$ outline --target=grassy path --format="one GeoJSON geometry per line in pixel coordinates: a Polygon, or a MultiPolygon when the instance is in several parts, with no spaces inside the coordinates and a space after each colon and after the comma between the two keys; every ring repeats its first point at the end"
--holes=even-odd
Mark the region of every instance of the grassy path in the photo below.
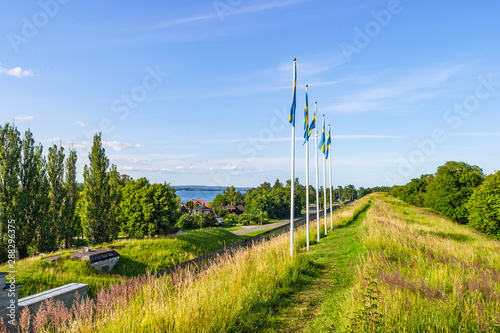
{"type": "Polygon", "coordinates": [[[331,312],[342,299],[343,294],[352,284],[354,280],[351,267],[358,257],[365,250],[357,238],[359,228],[366,215],[366,209],[358,218],[345,227],[334,230],[318,244],[312,246],[310,251],[304,254],[310,261],[309,272],[300,280],[299,284],[291,294],[283,297],[275,308],[271,317],[267,319],[265,332],[327,332],[332,331],[331,312]]]}

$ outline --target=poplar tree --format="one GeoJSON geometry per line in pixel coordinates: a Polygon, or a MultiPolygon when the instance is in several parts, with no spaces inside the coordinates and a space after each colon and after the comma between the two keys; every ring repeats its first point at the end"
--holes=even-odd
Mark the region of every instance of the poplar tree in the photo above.
{"type": "Polygon", "coordinates": [[[16,236],[18,250],[21,257],[26,257],[36,248],[35,237],[36,231],[40,222],[44,220],[44,213],[42,205],[46,199],[47,193],[43,192],[40,176],[41,169],[43,165],[43,157],[42,152],[43,148],[40,144],[36,147],[32,132],[27,129],[22,142],[22,156],[20,162],[20,197],[19,201],[21,219],[16,223],[18,228],[16,236]]]}
{"type": "Polygon", "coordinates": [[[49,150],[47,165],[47,172],[50,185],[50,213],[48,222],[53,231],[54,243],[58,246],[64,237],[64,231],[65,227],[63,226],[62,215],[63,200],[65,196],[63,187],[64,173],[64,160],[65,156],[63,147],[54,144],[49,150]]]}
{"type": "Polygon", "coordinates": [[[122,197],[122,191],[121,180],[120,175],[117,169],[116,165],[112,164],[110,168],[109,177],[110,199],[109,222],[109,229],[110,235],[112,239],[116,239],[120,230],[120,223],[118,218],[120,214],[120,204],[122,197]]]}
{"type": "Polygon", "coordinates": [[[9,221],[14,220],[17,224],[19,221],[19,179],[20,167],[19,163],[21,155],[21,143],[20,134],[16,127],[6,123],[2,128],[0,125],[0,260],[4,263],[7,259],[7,234],[9,221]]]}
{"type": "Polygon", "coordinates": [[[69,248],[73,242],[73,237],[76,231],[77,221],[76,206],[78,198],[78,194],[76,176],[76,171],[77,153],[73,148],[69,153],[69,155],[66,161],[66,169],[65,178],[63,186],[65,195],[63,203],[62,216],[62,223],[61,234],[66,248],[69,248]]]}
{"type": "Polygon", "coordinates": [[[109,166],[109,161],[105,154],[105,150],[102,146],[101,137],[101,133],[94,135],[93,144],[89,157],[90,165],[84,167],[84,188],[82,200],[83,207],[82,214],[82,226],[84,234],[94,244],[106,242],[111,240],[109,221],[111,206],[110,194],[109,175],[107,171],[109,166]]]}
{"type": "Polygon", "coordinates": [[[37,223],[36,242],[38,252],[48,252],[56,250],[56,236],[55,234],[50,211],[51,207],[50,194],[50,183],[47,171],[47,163],[45,158],[41,158],[41,165],[38,176],[40,180],[40,195],[38,201],[40,214],[39,214],[37,223]]]}

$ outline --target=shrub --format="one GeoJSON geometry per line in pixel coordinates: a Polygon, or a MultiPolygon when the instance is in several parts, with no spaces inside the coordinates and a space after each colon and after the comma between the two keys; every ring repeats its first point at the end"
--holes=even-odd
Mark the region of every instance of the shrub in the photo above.
{"type": "Polygon", "coordinates": [[[179,218],[179,219],[176,224],[176,227],[183,229],[192,229],[196,227],[195,220],[194,222],[194,217],[188,213],[184,214],[179,218]]]}

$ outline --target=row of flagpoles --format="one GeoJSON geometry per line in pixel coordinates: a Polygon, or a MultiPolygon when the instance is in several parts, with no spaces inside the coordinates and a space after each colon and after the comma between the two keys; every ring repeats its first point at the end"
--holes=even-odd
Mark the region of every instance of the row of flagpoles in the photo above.
{"type": "MultiPolygon", "coordinates": [[[[323,179],[324,199],[324,208],[325,236],[327,233],[327,218],[326,209],[327,205],[326,190],[326,161],[330,155],[331,145],[331,132],[330,123],[328,126],[328,137],[325,139],[325,117],[323,114],[323,126],[321,139],[318,146],[318,130],[316,125],[317,113],[317,102],[315,102],[315,113],[309,125],[308,92],[308,84],[305,88],[304,129],[304,144],[306,147],[306,210],[307,244],[307,251],[310,247],[309,214],[309,139],[313,130],[315,130],[315,145],[317,149],[315,149],[316,171],[316,198],[317,242],[320,238],[319,197],[319,174],[318,151],[319,149],[323,154],[323,167],[324,175],[323,179]]],[[[294,192],[295,170],[295,122],[296,100],[296,85],[297,81],[296,60],[294,57],[293,74],[293,92],[291,109],[290,110],[289,121],[292,126],[292,131],[291,172],[291,188],[290,245],[291,255],[293,255],[294,249],[294,192]]],[[[332,207],[332,180],[331,155],[329,161],[330,211],[332,207]]],[[[331,225],[331,229],[333,229],[333,217],[330,213],[331,225]]]]}

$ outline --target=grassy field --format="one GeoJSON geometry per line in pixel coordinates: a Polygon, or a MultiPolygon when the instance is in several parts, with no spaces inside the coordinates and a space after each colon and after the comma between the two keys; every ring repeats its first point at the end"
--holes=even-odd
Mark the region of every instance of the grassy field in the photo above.
{"type": "MultiPolygon", "coordinates": [[[[324,226],[320,226],[322,237],[319,242],[313,241],[310,251],[305,251],[306,227],[296,230],[294,254],[290,256],[289,233],[246,249],[240,249],[232,256],[224,255],[197,275],[189,268],[159,279],[144,277],[110,287],[109,292],[101,292],[93,303],[80,302],[73,313],[62,316],[53,310],[42,312],[43,318],[32,318],[46,328],[64,331],[101,332],[321,332],[500,332],[500,243],[430,212],[379,194],[372,194],[333,213],[334,230],[323,236],[324,226]]],[[[310,229],[311,239],[315,239],[316,230],[314,222],[310,229]]]]}
{"type": "Polygon", "coordinates": [[[226,229],[218,228],[210,228],[212,229],[196,230],[191,231],[173,238],[167,238],[143,240],[123,241],[119,241],[110,245],[123,245],[124,247],[119,249],[120,259],[113,269],[111,273],[117,274],[130,277],[148,273],[154,273],[162,271],[175,265],[195,258],[202,255],[239,241],[244,238],[235,235],[226,229]]]}
{"type": "MultiPolygon", "coordinates": [[[[111,284],[119,282],[124,278],[165,270],[174,265],[194,258],[213,251],[225,246],[244,239],[226,230],[219,228],[208,229],[191,231],[173,238],[167,238],[118,241],[110,245],[120,245],[124,247],[117,250],[120,254],[120,259],[110,274],[102,273],[90,267],[86,262],[69,260],[69,252],[57,252],[50,255],[62,254],[61,260],[54,262],[47,262],[38,257],[34,257],[21,260],[16,263],[16,283],[22,283],[19,293],[20,298],[73,282],[85,283],[89,284],[88,294],[93,298],[101,288],[107,289],[111,284]]],[[[0,271],[6,271],[11,270],[5,265],[0,267],[0,271]]]]}
{"type": "Polygon", "coordinates": [[[367,248],[367,254],[362,263],[357,266],[355,284],[339,307],[330,311],[336,330],[399,332],[485,332],[500,331],[500,243],[458,224],[395,199],[379,197],[375,202],[362,226],[361,243],[367,248]]]}
{"type": "MultiPolygon", "coordinates": [[[[252,332],[264,330],[273,314],[273,309],[281,303],[286,296],[308,281],[303,277],[309,273],[312,261],[302,254],[305,248],[306,231],[303,226],[296,231],[294,255],[290,257],[289,234],[284,234],[267,242],[260,243],[249,249],[241,249],[233,256],[224,256],[201,273],[197,275],[186,269],[170,276],[142,281],[143,286],[133,281],[132,287],[116,286],[107,293],[100,294],[93,306],[78,308],[76,319],[70,316],[67,322],[57,325],[59,329],[78,327],[79,331],[120,332],[125,330],[135,332],[155,332],[162,331],[185,332],[252,332]],[[110,293],[116,302],[109,302],[110,293]]],[[[339,217],[351,210],[351,215],[361,209],[365,208],[366,200],[355,204],[339,213],[339,217]]],[[[335,218],[335,226],[345,224],[345,219],[335,218]]],[[[310,231],[312,240],[317,233],[313,224],[310,231]]],[[[329,235],[334,235],[330,230],[329,235]]]]}

